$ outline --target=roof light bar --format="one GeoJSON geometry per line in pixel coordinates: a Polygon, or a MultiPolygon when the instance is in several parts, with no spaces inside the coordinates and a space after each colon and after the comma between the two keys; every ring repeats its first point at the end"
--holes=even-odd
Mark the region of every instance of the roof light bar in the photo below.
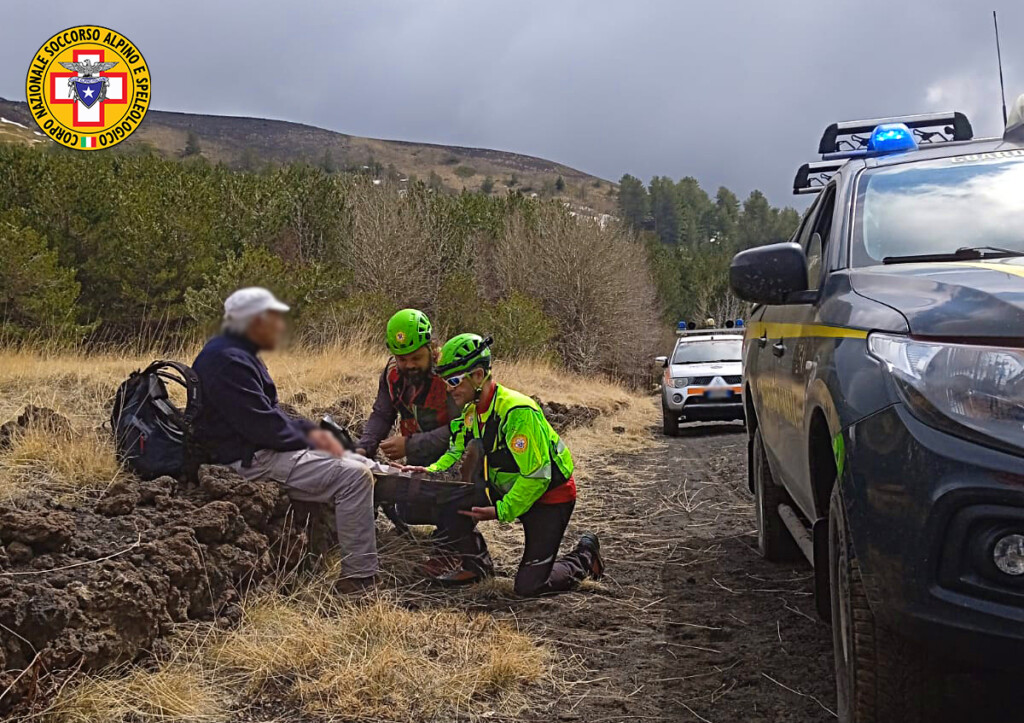
{"type": "Polygon", "coordinates": [[[973,130],[970,122],[965,114],[958,112],[943,112],[945,113],[913,115],[899,117],[871,119],[833,123],[826,128],[819,143],[818,152],[823,155],[866,149],[871,135],[878,126],[902,123],[910,129],[918,143],[939,143],[972,140],[973,130]]]}
{"type": "Polygon", "coordinates": [[[696,322],[690,322],[682,321],[678,322],[676,332],[677,336],[696,335],[709,335],[742,332],[745,327],[745,323],[743,319],[737,319],[735,320],[726,320],[723,328],[712,328],[696,329],[696,322]]]}
{"type": "Polygon", "coordinates": [[[844,165],[845,161],[824,161],[803,164],[798,170],[793,185],[793,193],[798,195],[819,193],[823,189],[834,174],[844,165]]]}

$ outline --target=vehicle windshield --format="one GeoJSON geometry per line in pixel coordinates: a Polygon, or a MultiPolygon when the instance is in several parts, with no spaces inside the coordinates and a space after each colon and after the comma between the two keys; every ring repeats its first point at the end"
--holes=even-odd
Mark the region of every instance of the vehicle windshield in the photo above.
{"type": "Polygon", "coordinates": [[[742,339],[738,337],[734,339],[705,341],[699,342],[689,342],[677,345],[672,360],[672,364],[682,364],[742,361],[742,339]]]}
{"type": "Polygon", "coordinates": [[[998,153],[980,154],[867,170],[861,176],[853,259],[854,267],[881,264],[883,259],[926,254],[950,254],[967,247],[990,247],[1024,253],[1024,151],[1014,150],[998,153]]]}

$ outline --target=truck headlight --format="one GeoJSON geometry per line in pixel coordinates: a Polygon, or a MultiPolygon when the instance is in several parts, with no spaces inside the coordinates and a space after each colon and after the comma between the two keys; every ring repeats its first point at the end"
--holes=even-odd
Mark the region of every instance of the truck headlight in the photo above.
{"type": "Polygon", "coordinates": [[[671,383],[674,388],[683,388],[687,386],[689,382],[689,379],[684,377],[680,377],[671,379],[671,383]]]}
{"type": "Polygon", "coordinates": [[[1024,448],[1024,349],[964,344],[926,342],[892,334],[872,333],[868,340],[869,352],[884,364],[896,382],[897,389],[910,408],[927,423],[959,435],[1019,451],[1024,448]]]}

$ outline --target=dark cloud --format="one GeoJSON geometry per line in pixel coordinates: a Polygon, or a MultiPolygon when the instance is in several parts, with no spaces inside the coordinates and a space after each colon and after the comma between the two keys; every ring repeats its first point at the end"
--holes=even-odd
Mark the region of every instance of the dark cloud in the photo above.
{"type": "MultiPolygon", "coordinates": [[[[743,195],[757,186],[777,202],[789,202],[787,190],[797,164],[812,157],[822,128],[832,120],[954,108],[969,112],[980,135],[1001,131],[990,8],[951,0],[859,3],[788,0],[703,3],[668,0],[489,2],[380,1],[204,2],[143,3],[112,0],[86,8],[79,2],[16,2],[5,2],[0,37],[0,96],[24,98],[24,72],[37,45],[58,29],[80,22],[105,24],[128,35],[145,53],[154,77],[155,108],[282,118],[361,135],[501,148],[551,158],[613,180],[626,171],[647,180],[653,175],[696,176],[708,190],[724,183],[743,195]]],[[[1000,10],[1009,96],[1024,92],[1024,50],[1017,41],[1024,29],[1024,2],[997,0],[990,4],[1000,10]]]]}

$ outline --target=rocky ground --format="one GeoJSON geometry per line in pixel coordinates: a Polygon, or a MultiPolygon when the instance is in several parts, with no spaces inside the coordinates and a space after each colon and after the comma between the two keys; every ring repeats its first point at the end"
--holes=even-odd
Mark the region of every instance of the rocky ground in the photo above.
{"type": "Polygon", "coordinates": [[[58,671],[99,669],[109,664],[133,661],[144,651],[159,650],[160,640],[178,622],[219,617],[230,625],[234,603],[252,580],[259,580],[302,550],[304,542],[290,523],[288,500],[273,483],[245,482],[226,469],[213,467],[201,470],[199,485],[185,486],[166,476],[149,482],[122,482],[113,486],[92,506],[69,509],[53,503],[33,502],[0,509],[0,691],[7,691],[0,712],[31,703],[37,693],[44,695],[63,677],[58,671]]]}

